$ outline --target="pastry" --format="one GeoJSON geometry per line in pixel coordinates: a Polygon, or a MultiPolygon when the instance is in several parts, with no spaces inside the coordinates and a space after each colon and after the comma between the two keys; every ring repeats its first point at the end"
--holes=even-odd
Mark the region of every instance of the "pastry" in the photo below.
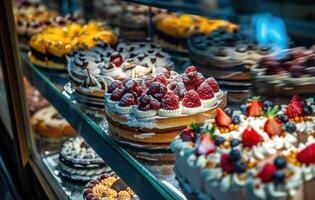
{"type": "Polygon", "coordinates": [[[71,82],[77,93],[78,93],[78,100],[83,99],[79,95],[83,95],[91,100],[90,102],[101,102],[99,103],[103,108],[103,99],[105,91],[108,89],[110,83],[114,80],[121,80],[140,76],[150,74],[159,68],[173,69],[173,64],[169,55],[163,52],[159,47],[152,43],[136,42],[129,43],[121,42],[114,49],[105,43],[100,43],[90,50],[75,51],[68,60],[68,71],[71,82]]]}
{"type": "Polygon", "coordinates": [[[111,45],[115,44],[117,40],[115,33],[109,28],[105,26],[102,22],[96,21],[90,21],[89,23],[82,25],[75,23],[70,23],[63,26],[51,26],[47,27],[44,31],[38,34],[33,35],[29,43],[30,47],[29,58],[31,62],[39,66],[46,68],[51,68],[57,70],[65,70],[67,62],[66,56],[71,54],[74,50],[83,49],[89,49],[101,41],[106,42],[111,45]]]}
{"type": "Polygon", "coordinates": [[[27,101],[29,108],[30,114],[32,115],[39,110],[43,108],[48,106],[49,104],[47,100],[43,97],[37,89],[33,88],[27,80],[28,79],[24,78],[24,85],[26,93],[27,101]]]}
{"type": "Polygon", "coordinates": [[[122,200],[139,200],[139,197],[124,183],[122,179],[121,179],[114,173],[107,173],[89,182],[85,187],[83,193],[83,197],[85,200],[96,199],[101,199],[122,200]]]}
{"type": "Polygon", "coordinates": [[[215,120],[207,120],[203,126],[199,127],[193,124],[182,130],[180,134],[171,144],[176,156],[175,169],[176,175],[186,192],[199,199],[309,199],[300,196],[305,186],[315,175],[308,175],[311,169],[306,166],[311,162],[309,152],[314,151],[308,149],[313,140],[315,129],[315,114],[312,110],[312,100],[305,101],[294,95],[289,105],[277,106],[271,101],[262,102],[259,98],[252,98],[245,104],[241,105],[240,111],[234,111],[230,108],[222,109],[217,109],[215,120]],[[299,135],[306,134],[307,138],[306,142],[302,141],[299,135]],[[309,128],[305,130],[299,123],[303,124],[309,128]],[[307,112],[301,111],[301,109],[308,110],[307,112]]]}
{"type": "Polygon", "coordinates": [[[48,106],[48,107],[43,108],[35,113],[32,117],[31,120],[31,124],[35,133],[36,133],[44,138],[59,141],[65,138],[75,136],[76,134],[75,130],[71,127],[63,117],[59,115],[59,114],[52,106],[48,106]]]}
{"type": "Polygon", "coordinates": [[[315,78],[315,58],[314,60],[315,52],[315,48],[306,49],[301,47],[299,48],[294,48],[282,51],[280,56],[276,57],[267,57],[262,60],[258,63],[256,67],[251,70],[254,77],[255,85],[260,87],[255,87],[255,91],[259,94],[271,97],[274,97],[278,99],[282,98],[286,98],[296,93],[306,97],[310,97],[314,94],[315,78]]]}
{"type": "Polygon", "coordinates": [[[178,51],[183,52],[187,52],[187,47],[186,43],[188,38],[195,34],[201,33],[205,34],[210,33],[219,28],[226,27],[228,31],[233,31],[239,28],[238,26],[223,20],[213,20],[198,16],[193,15],[177,14],[159,14],[155,19],[155,25],[157,34],[155,38],[160,45],[164,48],[178,51]]]}
{"type": "Polygon", "coordinates": [[[67,141],[63,144],[59,153],[59,158],[60,162],[59,164],[59,168],[61,172],[61,175],[72,180],[85,181],[89,181],[101,175],[106,172],[110,172],[111,170],[106,164],[94,151],[82,138],[78,136],[79,137],[72,138],[67,141]]]}
{"type": "Polygon", "coordinates": [[[122,81],[117,80],[111,83],[105,95],[105,110],[111,134],[116,135],[131,142],[140,143],[144,146],[167,147],[171,141],[175,138],[181,129],[189,122],[193,121],[199,124],[213,115],[214,111],[219,107],[224,107],[226,103],[226,92],[221,91],[215,79],[211,78],[205,79],[201,73],[197,72],[195,66],[191,66],[186,69],[185,73],[181,74],[161,68],[151,75],[133,79],[122,81]]]}

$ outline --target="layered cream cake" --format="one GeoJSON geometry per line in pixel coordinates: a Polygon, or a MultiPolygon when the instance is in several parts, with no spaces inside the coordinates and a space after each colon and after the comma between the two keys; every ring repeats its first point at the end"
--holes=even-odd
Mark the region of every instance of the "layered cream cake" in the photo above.
{"type": "Polygon", "coordinates": [[[184,129],[171,145],[176,155],[175,169],[176,175],[183,187],[185,192],[199,199],[312,199],[308,183],[315,178],[312,166],[315,162],[315,143],[314,137],[315,129],[315,119],[313,110],[312,100],[304,101],[295,96],[288,106],[276,106],[270,101],[263,102],[257,98],[250,99],[247,104],[242,105],[239,111],[234,111],[228,107],[224,111],[218,108],[215,120],[209,120],[202,126],[191,125],[184,129]],[[299,138],[299,134],[307,134],[305,143],[299,138]],[[301,111],[304,107],[308,112],[301,111]],[[302,127],[308,127],[308,132],[302,127]]]}

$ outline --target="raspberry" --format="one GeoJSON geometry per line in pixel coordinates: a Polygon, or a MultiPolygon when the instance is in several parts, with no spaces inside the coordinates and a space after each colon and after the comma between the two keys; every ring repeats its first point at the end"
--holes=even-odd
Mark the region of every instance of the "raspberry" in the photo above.
{"type": "Polygon", "coordinates": [[[149,75],[145,77],[143,81],[146,86],[147,87],[148,87],[152,84],[154,77],[150,75],[149,75]]]}
{"type": "Polygon", "coordinates": [[[195,90],[195,87],[191,85],[185,85],[185,87],[186,91],[195,90]]]}
{"type": "Polygon", "coordinates": [[[158,74],[162,74],[167,78],[171,77],[170,76],[170,73],[166,68],[162,67],[158,67],[157,69],[156,67],[154,74],[152,75],[157,76],[158,74]]]}
{"type": "Polygon", "coordinates": [[[194,86],[198,81],[197,78],[198,80],[198,76],[197,72],[190,72],[186,74],[184,74],[183,79],[183,80],[186,85],[190,85],[194,86]]]}
{"type": "Polygon", "coordinates": [[[197,79],[194,85],[195,87],[199,87],[206,79],[204,77],[201,73],[197,73],[197,79]]]}
{"type": "Polygon", "coordinates": [[[222,170],[228,173],[233,173],[234,171],[234,163],[230,158],[229,154],[222,154],[221,159],[221,166],[222,170]]]}
{"type": "Polygon", "coordinates": [[[121,55],[119,54],[114,54],[110,56],[110,62],[111,62],[117,67],[121,66],[122,62],[123,64],[123,59],[121,55]]]}
{"type": "Polygon", "coordinates": [[[289,118],[292,118],[304,116],[304,112],[303,107],[300,101],[294,101],[296,100],[292,101],[291,102],[288,106],[286,110],[286,114],[287,114],[289,118]]]}
{"type": "Polygon", "coordinates": [[[171,82],[183,82],[183,76],[184,78],[183,73],[182,75],[178,75],[172,78],[171,82]]]}
{"type": "Polygon", "coordinates": [[[302,163],[307,165],[315,163],[315,143],[312,144],[308,146],[298,153],[297,158],[298,161],[302,163]]]}
{"type": "Polygon", "coordinates": [[[214,78],[210,77],[211,78],[207,78],[206,80],[210,87],[211,87],[214,93],[219,92],[219,86],[217,82],[214,78]]]}
{"type": "Polygon", "coordinates": [[[194,66],[191,66],[187,67],[184,73],[186,73],[186,74],[191,72],[195,72],[196,71],[196,67],[194,66]]]}
{"type": "Polygon", "coordinates": [[[203,82],[199,87],[197,90],[198,93],[200,97],[200,99],[204,99],[204,100],[213,98],[214,96],[214,94],[212,88],[209,86],[207,82],[203,82]]]}
{"type": "Polygon", "coordinates": [[[183,106],[190,108],[198,107],[201,106],[201,102],[199,96],[197,92],[193,90],[189,90],[191,91],[188,91],[185,95],[183,99],[183,103],[182,101],[183,106]]]}
{"type": "Polygon", "coordinates": [[[266,163],[268,164],[265,164],[262,170],[258,175],[258,176],[261,180],[263,183],[267,183],[272,181],[272,177],[273,175],[277,170],[276,166],[275,165],[271,163],[266,163]]]}
{"type": "Polygon", "coordinates": [[[175,81],[168,83],[167,87],[171,90],[174,90],[177,84],[177,82],[173,82],[175,81]]]}
{"type": "Polygon", "coordinates": [[[161,83],[159,82],[153,82],[149,88],[147,94],[152,96],[158,100],[161,101],[161,100],[166,93],[167,91],[167,87],[161,83]]]}
{"type": "Polygon", "coordinates": [[[119,103],[119,106],[123,107],[132,106],[130,105],[135,105],[136,103],[134,95],[130,93],[125,93],[121,99],[119,103]]]}
{"type": "Polygon", "coordinates": [[[165,76],[163,74],[159,74],[155,76],[153,80],[153,82],[159,82],[165,85],[167,84],[167,80],[165,76]]]}
{"type": "Polygon", "coordinates": [[[114,89],[112,93],[111,94],[110,99],[114,101],[120,101],[120,100],[124,94],[124,92],[125,88],[123,87],[118,88],[114,89]]]}
{"type": "Polygon", "coordinates": [[[115,89],[119,87],[123,87],[123,83],[122,82],[118,80],[114,80],[110,85],[108,90],[107,93],[112,93],[114,90],[115,89]]]}
{"type": "Polygon", "coordinates": [[[179,100],[182,100],[187,91],[185,87],[184,83],[180,82],[176,84],[174,90],[173,88],[173,92],[179,97],[179,100]]]}
{"type": "Polygon", "coordinates": [[[165,109],[166,110],[175,110],[179,108],[179,104],[178,97],[173,93],[175,92],[170,91],[169,92],[168,91],[162,99],[161,102],[161,108],[165,109]]]}
{"type": "Polygon", "coordinates": [[[137,96],[141,96],[142,92],[143,94],[143,89],[139,84],[137,81],[133,80],[130,80],[126,82],[125,85],[125,93],[133,93],[137,96]]]}

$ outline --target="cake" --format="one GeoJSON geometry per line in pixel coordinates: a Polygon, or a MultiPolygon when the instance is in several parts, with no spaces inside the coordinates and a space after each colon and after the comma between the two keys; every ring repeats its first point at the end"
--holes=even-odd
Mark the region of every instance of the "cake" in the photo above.
{"type": "Polygon", "coordinates": [[[117,40],[115,33],[103,23],[99,21],[91,21],[86,24],[82,25],[77,23],[69,23],[64,26],[55,26],[53,25],[48,27],[43,31],[39,33],[32,36],[29,42],[30,49],[29,56],[30,61],[35,64],[41,67],[48,68],[65,71],[66,65],[67,63],[66,56],[71,54],[74,50],[83,49],[89,49],[98,43],[102,41],[107,43],[111,45],[115,44],[117,40]]]}
{"type": "Polygon", "coordinates": [[[192,36],[188,41],[189,56],[193,65],[200,66],[200,70],[205,74],[210,74],[219,81],[221,88],[228,89],[230,93],[229,97],[239,101],[245,100],[250,97],[252,85],[252,76],[249,70],[258,63],[263,58],[269,56],[274,56],[279,50],[271,45],[259,45],[246,33],[241,29],[236,31],[230,32],[224,28],[221,28],[207,34],[200,34],[192,36]]]}
{"type": "Polygon", "coordinates": [[[31,118],[31,124],[33,128],[33,131],[37,134],[38,138],[40,135],[40,140],[44,143],[58,144],[68,138],[76,135],[75,131],[67,122],[52,106],[48,106],[41,109],[34,113],[34,114],[31,118]]]}
{"type": "Polygon", "coordinates": [[[174,171],[184,190],[190,196],[199,199],[312,199],[309,193],[305,190],[314,178],[311,165],[315,162],[314,152],[315,114],[312,110],[313,100],[305,101],[294,95],[289,105],[279,106],[270,101],[264,102],[257,98],[252,98],[245,104],[241,105],[240,111],[234,111],[230,108],[222,109],[217,109],[215,120],[207,120],[203,126],[199,127],[193,124],[182,130],[180,134],[171,144],[176,156],[174,171]],[[299,138],[299,134],[307,134],[307,142],[303,141],[299,138]],[[308,127],[308,131],[302,128],[301,123],[308,127]],[[309,110],[306,112],[301,110],[309,110]]]}
{"type": "Polygon", "coordinates": [[[89,181],[96,178],[106,172],[110,172],[111,170],[106,164],[94,151],[81,137],[78,136],[70,139],[63,144],[60,150],[59,155],[59,168],[62,176],[72,180],[83,181],[89,181]]]}
{"type": "Polygon", "coordinates": [[[100,43],[90,50],[75,51],[68,60],[68,72],[71,83],[78,95],[78,101],[89,98],[89,103],[93,102],[103,107],[103,102],[104,94],[113,80],[121,80],[133,78],[140,76],[151,74],[158,68],[173,69],[173,63],[168,54],[163,52],[158,46],[153,43],[135,42],[119,42],[115,48],[112,48],[105,43],[100,43]],[[84,97],[80,98],[83,94],[84,97]]]}
{"type": "Polygon", "coordinates": [[[201,73],[197,72],[195,66],[189,66],[182,75],[174,71],[168,71],[164,68],[160,68],[152,75],[121,81],[117,80],[112,82],[105,94],[105,110],[109,127],[109,131],[115,138],[118,137],[128,141],[148,148],[153,147],[164,147],[169,148],[169,144],[178,134],[181,129],[189,122],[193,121],[198,124],[202,123],[214,114],[215,110],[219,107],[223,108],[226,104],[226,92],[221,91],[216,81],[211,77],[206,79],[201,73]]]}
{"type": "Polygon", "coordinates": [[[315,52],[315,48],[305,49],[307,48],[298,47],[282,51],[280,55],[276,57],[271,57],[269,56],[259,62],[256,67],[251,70],[254,77],[255,85],[260,86],[255,88],[256,92],[259,94],[271,97],[280,98],[284,99],[296,93],[298,93],[306,97],[310,97],[314,94],[315,78],[315,58],[314,60],[315,52]]]}
{"type": "Polygon", "coordinates": [[[98,199],[124,200],[139,200],[139,198],[126,184],[123,180],[114,173],[107,173],[89,182],[85,187],[83,191],[83,197],[85,200],[98,199]]]}
{"type": "Polygon", "coordinates": [[[202,33],[204,34],[209,33],[219,28],[226,27],[230,31],[238,30],[238,26],[231,23],[223,20],[207,19],[208,18],[193,15],[179,14],[159,14],[155,19],[155,26],[157,34],[155,38],[158,43],[164,48],[181,52],[187,52],[187,47],[186,43],[188,38],[195,34],[202,33]]]}

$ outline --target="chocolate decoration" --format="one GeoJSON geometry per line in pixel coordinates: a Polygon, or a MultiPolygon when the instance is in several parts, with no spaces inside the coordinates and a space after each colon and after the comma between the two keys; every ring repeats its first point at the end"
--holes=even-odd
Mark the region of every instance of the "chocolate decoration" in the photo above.
{"type": "Polygon", "coordinates": [[[117,192],[127,190],[128,187],[125,182],[121,181],[123,180],[119,178],[119,179],[114,182],[111,187],[113,189],[117,191],[117,192]]]}

